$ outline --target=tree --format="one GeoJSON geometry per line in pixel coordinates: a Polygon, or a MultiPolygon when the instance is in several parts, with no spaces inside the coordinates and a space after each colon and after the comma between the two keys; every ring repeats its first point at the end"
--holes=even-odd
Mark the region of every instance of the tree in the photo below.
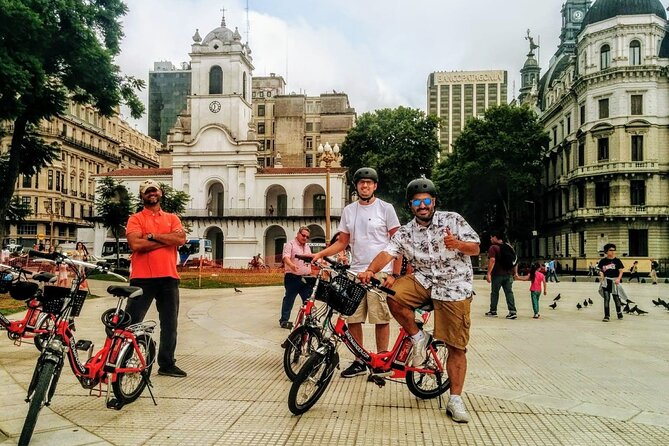
{"type": "Polygon", "coordinates": [[[22,202],[18,196],[14,196],[10,201],[6,216],[5,222],[0,222],[0,233],[3,237],[0,239],[4,239],[6,225],[16,224],[17,225],[24,223],[26,219],[32,212],[30,204],[22,202]]]}
{"type": "Polygon", "coordinates": [[[95,204],[97,216],[101,221],[103,226],[111,231],[116,243],[116,265],[120,265],[120,246],[119,239],[125,235],[125,229],[128,220],[132,212],[133,197],[122,182],[109,177],[105,177],[100,182],[96,190],[96,197],[95,204]]]}
{"type": "Polygon", "coordinates": [[[550,138],[540,125],[535,113],[526,106],[503,105],[489,108],[482,118],[471,118],[454,144],[453,153],[437,165],[434,179],[440,195],[448,202],[448,207],[459,211],[479,232],[499,228],[506,230],[511,240],[526,238],[533,223],[531,209],[524,200],[536,200],[539,189],[542,170],[542,159],[550,138]]]}
{"type": "Polygon", "coordinates": [[[13,196],[19,174],[31,175],[52,162],[58,147],[45,144],[35,131],[40,122],[62,114],[69,100],[79,103],[94,104],[102,116],[112,116],[121,102],[129,106],[133,117],[140,117],[144,107],[134,91],[145,86],[143,81],[123,76],[114,61],[120,50],[119,44],[122,34],[120,19],[128,11],[122,0],[64,0],[56,2],[48,0],[0,0],[0,115],[0,122],[11,122],[12,137],[9,151],[0,156],[0,222],[5,222],[10,201],[13,196]]]}
{"type": "Polygon", "coordinates": [[[439,121],[436,116],[427,116],[422,111],[405,107],[399,107],[395,109],[383,109],[362,114],[358,119],[354,128],[349,131],[341,148],[343,157],[342,164],[349,168],[349,178],[360,167],[374,167],[380,176],[377,194],[394,205],[404,219],[408,217],[406,209],[405,191],[408,183],[423,174],[430,176],[439,149],[439,145],[436,132],[439,121]]]}

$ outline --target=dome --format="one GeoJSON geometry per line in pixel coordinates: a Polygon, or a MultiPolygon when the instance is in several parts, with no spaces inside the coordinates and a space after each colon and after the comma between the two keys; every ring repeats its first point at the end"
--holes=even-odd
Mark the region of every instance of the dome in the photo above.
{"type": "Polygon", "coordinates": [[[617,16],[632,15],[640,15],[653,14],[663,19],[667,19],[666,12],[662,4],[659,0],[597,0],[587,12],[583,20],[582,29],[588,25],[606,20],[617,16]]]}
{"type": "Polygon", "coordinates": [[[203,46],[209,44],[211,41],[216,39],[222,42],[230,42],[234,41],[236,36],[234,32],[226,27],[225,17],[223,14],[220,26],[208,33],[205,37],[202,42],[203,46]]]}

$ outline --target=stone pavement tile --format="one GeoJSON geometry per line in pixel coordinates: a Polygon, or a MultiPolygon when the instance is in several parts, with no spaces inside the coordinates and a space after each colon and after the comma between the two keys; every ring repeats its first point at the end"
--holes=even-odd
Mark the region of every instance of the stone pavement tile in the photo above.
{"type": "MultiPolygon", "coordinates": [[[[111,443],[106,443],[94,434],[78,427],[77,426],[55,430],[43,431],[39,432],[36,430],[31,439],[30,446],[58,446],[63,445],[72,446],[111,445],[111,443]]],[[[18,438],[11,438],[0,444],[1,445],[16,445],[18,438]]]]}
{"type": "Polygon", "coordinates": [[[669,428],[669,415],[665,414],[661,414],[648,412],[645,411],[629,420],[630,422],[646,424],[653,425],[661,427],[669,428]]]}
{"type": "Polygon", "coordinates": [[[113,445],[133,446],[152,445],[150,439],[155,433],[154,429],[152,429],[150,425],[144,428],[136,429],[130,428],[122,424],[110,425],[95,428],[94,432],[97,436],[113,445]]]}
{"type": "Polygon", "coordinates": [[[354,410],[344,405],[335,405],[327,407],[328,410],[314,411],[313,409],[298,417],[293,417],[298,421],[287,439],[286,445],[299,445],[310,446],[317,444],[339,446],[350,446],[354,445],[358,434],[358,430],[361,422],[359,407],[354,410]]]}
{"type": "MultiPolygon", "coordinates": [[[[222,439],[224,432],[223,430],[181,430],[177,431],[167,430],[161,430],[155,434],[143,444],[150,445],[173,446],[194,446],[217,445],[223,445],[227,444],[232,445],[243,444],[237,440],[231,441],[226,441],[222,439]]],[[[263,442],[260,444],[266,444],[263,442]]]]}
{"type": "Polygon", "coordinates": [[[569,410],[580,404],[580,402],[575,401],[563,398],[555,397],[544,395],[526,395],[516,398],[516,401],[522,402],[531,405],[535,405],[562,410],[569,410]]]}
{"type": "Polygon", "coordinates": [[[582,403],[572,408],[571,411],[574,412],[601,417],[612,418],[618,420],[629,420],[640,413],[640,410],[635,408],[625,408],[589,403],[582,403]]]}
{"type": "Polygon", "coordinates": [[[204,401],[194,402],[191,408],[186,411],[174,421],[165,427],[164,431],[177,430],[189,430],[214,431],[221,432],[226,430],[236,423],[238,419],[244,415],[252,405],[257,403],[247,402],[213,400],[202,400],[204,401]]]}

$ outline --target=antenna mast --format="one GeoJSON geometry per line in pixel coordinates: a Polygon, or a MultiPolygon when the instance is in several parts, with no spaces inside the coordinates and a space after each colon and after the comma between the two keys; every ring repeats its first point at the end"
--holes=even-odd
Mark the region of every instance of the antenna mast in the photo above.
{"type": "Polygon", "coordinates": [[[246,42],[248,46],[250,39],[250,30],[249,11],[249,0],[246,0],[246,9],[245,7],[246,13],[246,42]]]}

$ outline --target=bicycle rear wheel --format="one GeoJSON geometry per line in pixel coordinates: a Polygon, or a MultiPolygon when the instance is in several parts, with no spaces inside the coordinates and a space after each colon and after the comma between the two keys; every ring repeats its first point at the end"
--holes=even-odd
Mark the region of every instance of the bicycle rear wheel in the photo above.
{"type": "MultiPolygon", "coordinates": [[[[134,402],[141,394],[146,386],[146,381],[142,375],[150,376],[151,371],[155,356],[155,341],[147,334],[140,334],[136,339],[138,345],[139,351],[144,358],[147,367],[142,372],[122,373],[117,374],[116,379],[112,384],[113,392],[118,402],[122,405],[134,402]]],[[[119,364],[119,368],[141,368],[141,363],[140,358],[137,351],[133,348],[128,348],[120,359],[119,364]]]]}
{"type": "Polygon", "coordinates": [[[299,415],[309,410],[319,399],[327,388],[333,376],[334,371],[339,362],[339,358],[337,352],[331,352],[325,355],[317,354],[312,355],[305,364],[294,380],[289,393],[288,404],[290,410],[294,415],[299,415]]]}
{"type": "Polygon", "coordinates": [[[283,360],[283,364],[285,372],[288,378],[293,381],[308,359],[314,352],[321,342],[322,336],[321,331],[315,328],[302,326],[298,328],[290,334],[286,342],[283,360]]]}
{"type": "Polygon", "coordinates": [[[45,404],[46,395],[53,381],[56,377],[57,371],[55,363],[46,361],[36,366],[41,368],[38,373],[36,386],[30,401],[29,409],[22,430],[18,444],[22,446],[29,444],[36,425],[37,419],[42,408],[45,404]]]}
{"type": "Polygon", "coordinates": [[[440,372],[438,369],[434,354],[431,349],[428,351],[427,360],[424,368],[434,370],[434,373],[420,373],[416,371],[408,371],[406,374],[406,385],[411,393],[421,399],[431,399],[440,396],[450,388],[450,379],[447,374],[446,367],[448,352],[446,344],[441,341],[433,341],[432,346],[441,365],[442,369],[440,372]]]}

